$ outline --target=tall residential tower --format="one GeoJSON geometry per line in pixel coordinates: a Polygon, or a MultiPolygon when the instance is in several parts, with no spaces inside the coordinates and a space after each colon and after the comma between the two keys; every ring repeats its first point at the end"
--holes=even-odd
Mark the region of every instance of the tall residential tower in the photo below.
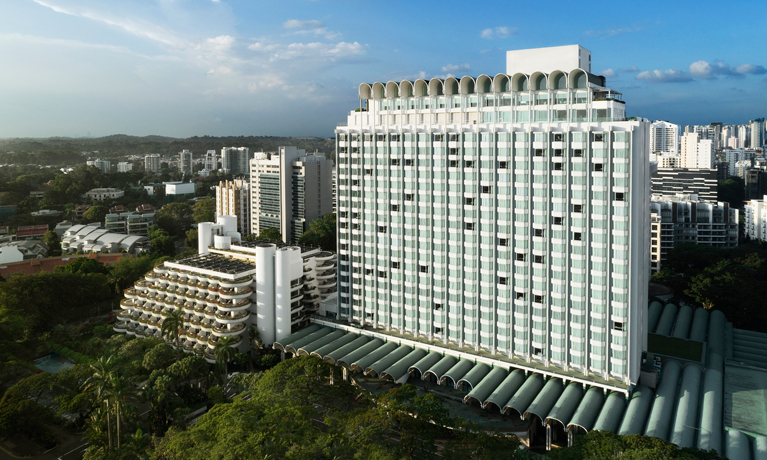
{"type": "Polygon", "coordinates": [[[625,120],[625,106],[620,94],[605,87],[605,78],[590,73],[591,52],[575,45],[508,52],[506,73],[470,77],[364,84],[359,85],[360,111],[351,112],[346,122],[337,127],[339,290],[338,311],[328,314],[381,334],[414,339],[441,346],[446,354],[472,353],[484,362],[524,368],[620,388],[637,383],[645,339],[649,258],[649,122],[625,120]]]}

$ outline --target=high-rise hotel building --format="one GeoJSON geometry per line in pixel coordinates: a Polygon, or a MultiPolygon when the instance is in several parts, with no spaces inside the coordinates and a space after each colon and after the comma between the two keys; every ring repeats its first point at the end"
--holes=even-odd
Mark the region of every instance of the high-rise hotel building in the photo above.
{"type": "Polygon", "coordinates": [[[646,317],[649,268],[649,122],[627,120],[621,94],[606,88],[604,78],[591,73],[590,51],[578,45],[507,52],[507,73],[470,77],[364,84],[358,87],[362,110],[352,112],[337,128],[339,290],[338,319],[365,326],[366,330],[443,345],[446,353],[459,350],[529,369],[539,369],[571,379],[600,379],[625,387],[638,382],[642,351],[646,348],[646,317]]]}

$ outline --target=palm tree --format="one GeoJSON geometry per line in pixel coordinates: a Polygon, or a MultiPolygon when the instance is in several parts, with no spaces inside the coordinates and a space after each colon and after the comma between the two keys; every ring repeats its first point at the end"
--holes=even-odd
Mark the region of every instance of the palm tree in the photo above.
{"type": "Polygon", "coordinates": [[[249,353],[250,367],[252,372],[253,366],[253,358],[257,357],[261,352],[263,348],[263,343],[261,340],[260,335],[256,326],[252,325],[248,328],[249,344],[251,348],[249,353]]]}
{"type": "Polygon", "coordinates": [[[107,358],[103,357],[99,358],[95,364],[91,364],[91,368],[94,370],[94,374],[85,381],[82,388],[86,391],[96,392],[96,399],[106,404],[108,447],[111,450],[112,445],[109,400],[112,395],[112,389],[114,377],[117,371],[117,361],[114,355],[107,358]]]}
{"type": "Polygon", "coordinates": [[[162,322],[161,331],[162,336],[168,341],[174,343],[176,350],[176,357],[177,363],[180,359],[180,351],[181,347],[179,341],[179,333],[183,326],[184,314],[182,308],[178,307],[175,311],[171,312],[162,322]]]}
{"type": "Polygon", "coordinates": [[[132,390],[125,380],[119,376],[117,369],[114,373],[112,380],[112,384],[109,392],[114,399],[114,407],[116,414],[116,445],[119,450],[121,443],[120,429],[121,423],[121,415],[123,407],[123,401],[132,394],[132,390]]]}
{"type": "Polygon", "coordinates": [[[228,375],[228,362],[232,360],[236,356],[237,352],[232,346],[238,342],[239,337],[233,336],[227,336],[220,339],[216,344],[214,348],[214,354],[219,365],[223,367],[223,385],[226,387],[228,375]]]}

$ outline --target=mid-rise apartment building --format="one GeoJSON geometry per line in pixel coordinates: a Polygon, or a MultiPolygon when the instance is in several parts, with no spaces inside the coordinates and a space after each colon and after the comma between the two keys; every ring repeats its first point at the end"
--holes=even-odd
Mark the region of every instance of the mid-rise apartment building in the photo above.
{"type": "Polygon", "coordinates": [[[304,150],[289,146],[280,148],[277,153],[256,153],[250,164],[251,220],[251,233],[258,234],[264,229],[271,228],[278,229],[285,242],[296,242],[308,229],[308,225],[314,220],[322,215],[332,212],[332,163],[323,156],[307,155],[304,150]]]}
{"type": "Polygon", "coordinates": [[[590,72],[591,53],[578,45],[508,52],[506,73],[471,77],[360,84],[359,96],[363,110],[351,113],[337,129],[339,284],[338,318],[379,334],[423,340],[448,355],[459,353],[482,355],[483,363],[524,368],[622,388],[638,382],[645,332],[649,267],[649,122],[625,120],[625,105],[620,94],[606,87],[605,79],[590,72]]]}
{"type": "Polygon", "coordinates": [[[117,165],[117,172],[128,172],[132,171],[133,167],[133,164],[129,162],[119,162],[117,165]]]}
{"type": "Polygon", "coordinates": [[[314,249],[295,247],[279,247],[273,244],[240,241],[234,216],[220,216],[216,222],[201,223],[199,229],[199,254],[175,261],[169,261],[157,266],[125,292],[117,322],[113,328],[116,332],[143,337],[161,337],[163,319],[176,309],[182,309],[185,319],[180,341],[183,352],[202,355],[209,362],[215,362],[214,348],[222,337],[234,336],[238,339],[232,346],[242,353],[250,350],[249,330],[252,325],[257,328],[262,342],[267,345],[284,338],[307,323],[307,315],[317,311],[320,302],[335,292],[335,254],[314,249]]]}
{"type": "Polygon", "coordinates": [[[713,166],[714,155],[713,144],[713,140],[709,139],[700,139],[698,133],[688,133],[683,136],[681,142],[680,154],[681,160],[681,167],[689,169],[711,169],[713,166]]]}
{"type": "Polygon", "coordinates": [[[246,235],[250,234],[250,185],[249,181],[241,179],[236,179],[231,181],[221,181],[216,188],[216,216],[236,216],[237,220],[237,230],[242,235],[246,235]]]}
{"type": "Polygon", "coordinates": [[[113,200],[124,196],[125,192],[122,190],[114,188],[94,188],[82,195],[83,200],[87,202],[98,201],[113,200]]]}
{"type": "Polygon", "coordinates": [[[123,212],[121,213],[110,213],[105,216],[105,229],[111,232],[131,235],[148,236],[148,231],[150,227],[156,223],[156,215],[153,213],[145,213],[123,212]]]}
{"type": "Polygon", "coordinates": [[[765,118],[758,118],[749,121],[751,134],[750,139],[750,145],[752,149],[761,149],[765,143],[764,133],[765,125],[765,118]]]}
{"type": "Polygon", "coordinates": [[[661,270],[667,259],[668,252],[678,244],[691,243],[726,248],[738,246],[738,233],[739,213],[737,209],[730,207],[729,203],[700,201],[696,195],[680,195],[671,196],[653,195],[651,199],[650,209],[653,216],[651,227],[651,247],[650,254],[652,271],[656,272],[661,270]]]}
{"type": "Polygon", "coordinates": [[[179,171],[186,174],[191,175],[193,171],[193,153],[189,150],[185,149],[178,153],[178,165],[179,171]]]}
{"type": "Polygon", "coordinates": [[[148,172],[159,173],[161,168],[161,158],[159,154],[151,154],[145,156],[145,170],[148,172]]]}
{"type": "Polygon", "coordinates": [[[764,195],[762,200],[754,199],[747,202],[744,207],[744,233],[751,239],[763,241],[767,242],[767,195],[764,195]]]}
{"type": "Polygon", "coordinates": [[[106,174],[111,172],[111,160],[95,159],[97,160],[89,160],[86,162],[88,166],[93,166],[99,169],[106,174]]]}
{"type": "Polygon", "coordinates": [[[701,200],[710,201],[717,201],[717,169],[685,169],[681,168],[671,169],[665,169],[659,168],[652,173],[651,184],[652,194],[669,195],[697,195],[701,200]]]}
{"type": "Polygon", "coordinates": [[[245,175],[249,174],[249,162],[252,157],[247,147],[226,147],[221,149],[221,157],[222,169],[226,174],[239,175],[245,175]]]}
{"type": "Polygon", "coordinates": [[[651,124],[650,139],[650,153],[670,154],[674,155],[679,152],[679,125],[674,124],[664,121],[656,121],[651,124]]]}
{"type": "Polygon", "coordinates": [[[737,168],[737,162],[748,161],[750,164],[756,157],[756,151],[754,150],[739,148],[725,149],[724,152],[725,160],[728,164],[728,172],[729,176],[734,176],[738,175],[737,168]]]}

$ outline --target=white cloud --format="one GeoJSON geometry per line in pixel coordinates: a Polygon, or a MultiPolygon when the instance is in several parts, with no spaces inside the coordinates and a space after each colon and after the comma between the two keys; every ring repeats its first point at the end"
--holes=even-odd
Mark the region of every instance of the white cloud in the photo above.
{"type": "Polygon", "coordinates": [[[470,70],[470,65],[467,63],[462,63],[464,64],[456,65],[449,64],[447,65],[442,67],[441,70],[443,72],[447,72],[466,71],[470,70]]]}
{"type": "Polygon", "coordinates": [[[629,73],[636,73],[640,71],[637,66],[633,65],[629,67],[624,67],[618,68],[619,73],[620,72],[629,73]]]}
{"type": "Polygon", "coordinates": [[[512,28],[504,26],[500,26],[493,28],[489,28],[482,30],[481,34],[481,38],[488,39],[496,39],[507,38],[516,35],[518,30],[517,28],[512,28]]]}
{"type": "Polygon", "coordinates": [[[693,80],[692,76],[687,72],[677,68],[673,68],[668,70],[656,70],[639,72],[636,78],[644,81],[660,83],[665,83],[688,82],[693,80]]]}
{"type": "Polygon", "coordinates": [[[608,68],[601,72],[602,75],[609,78],[617,77],[617,72],[610,68],[608,68]]]}
{"type": "Polygon", "coordinates": [[[325,27],[325,25],[322,21],[316,20],[309,20],[303,21],[291,19],[283,23],[283,28],[288,29],[295,29],[318,28],[325,27]]]}
{"type": "Polygon", "coordinates": [[[607,37],[611,37],[628,33],[632,33],[641,31],[642,29],[638,27],[623,27],[621,28],[614,28],[599,30],[590,30],[584,31],[584,35],[589,36],[605,38],[607,37]]]}
{"type": "Polygon", "coordinates": [[[644,71],[639,73],[636,78],[642,80],[659,83],[678,82],[686,82],[694,80],[708,80],[715,79],[721,76],[733,78],[744,78],[746,74],[750,74],[759,75],[767,73],[767,69],[761,65],[749,64],[744,64],[734,67],[722,62],[717,62],[711,63],[701,60],[692,63],[687,70],[677,69],[644,71]]]}
{"type": "Polygon", "coordinates": [[[250,50],[267,54],[270,61],[316,60],[321,59],[326,59],[332,62],[336,62],[364,55],[366,54],[365,46],[357,42],[350,43],[346,42],[330,43],[320,43],[322,42],[281,44],[257,42],[247,46],[250,50]]]}

